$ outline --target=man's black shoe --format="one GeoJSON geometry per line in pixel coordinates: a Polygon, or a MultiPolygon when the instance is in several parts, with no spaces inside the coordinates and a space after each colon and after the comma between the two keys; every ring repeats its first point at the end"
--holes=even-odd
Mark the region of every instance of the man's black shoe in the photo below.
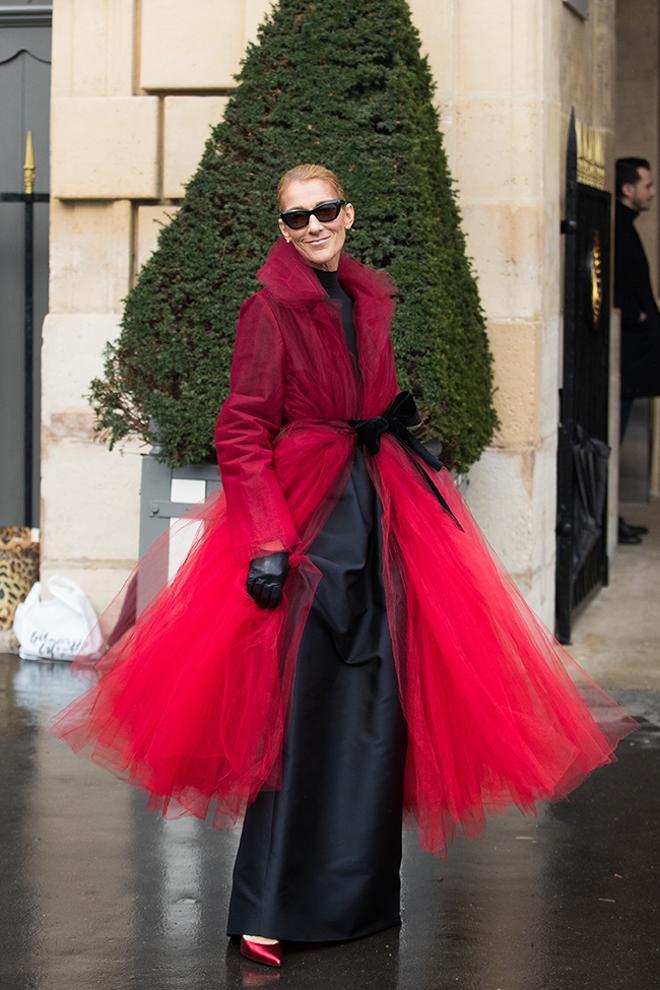
{"type": "Polygon", "coordinates": [[[629,535],[642,536],[648,534],[649,530],[646,526],[630,524],[623,519],[620,515],[618,518],[619,532],[625,531],[629,535]]]}
{"type": "Polygon", "coordinates": [[[618,527],[618,545],[636,545],[642,543],[641,535],[633,531],[632,527],[628,526],[623,519],[619,516],[618,527]]]}

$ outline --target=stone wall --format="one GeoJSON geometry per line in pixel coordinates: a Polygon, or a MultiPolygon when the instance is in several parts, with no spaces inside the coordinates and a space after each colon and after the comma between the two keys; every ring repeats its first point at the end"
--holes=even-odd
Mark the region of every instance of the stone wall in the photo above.
{"type": "MultiPolygon", "coordinates": [[[[488,4],[451,0],[431,4],[418,1],[413,6],[438,84],[437,97],[452,170],[457,178],[470,254],[473,258],[488,321],[496,374],[497,404],[502,426],[493,444],[472,470],[468,499],[481,525],[532,605],[550,625],[554,609],[556,499],[556,445],[561,353],[562,244],[559,229],[563,205],[566,138],[571,106],[581,121],[599,129],[605,139],[608,185],[613,185],[613,90],[615,47],[615,0],[592,0],[587,21],[559,3],[501,0],[488,4]]],[[[616,507],[616,487],[610,513],[610,543],[612,547],[616,507]]],[[[611,466],[611,485],[616,485],[616,449],[611,466]]],[[[611,418],[617,413],[618,397],[612,392],[611,418]]],[[[612,321],[615,352],[617,323],[612,321]]]]}
{"type": "Polygon", "coordinates": [[[137,555],[140,445],[133,443],[111,452],[93,438],[93,414],[84,396],[91,378],[101,370],[103,345],[117,333],[122,304],[137,270],[155,247],[159,225],[171,216],[199,159],[211,126],[220,119],[242,54],[269,5],[268,0],[186,0],[56,0],[53,23],[50,311],[43,328],[42,500],[42,578],[58,571],[78,580],[98,606],[103,606],[121,585],[137,555]]]}
{"type": "Polygon", "coordinates": [[[557,352],[559,317],[559,148],[560,136],[559,45],[562,11],[558,4],[501,0],[487,4],[457,0],[443,0],[439,3],[413,3],[438,86],[437,98],[451,166],[457,180],[466,233],[487,317],[495,370],[501,428],[492,445],[471,472],[468,496],[473,512],[526,596],[549,624],[554,612],[555,494],[557,411],[557,352]]]}
{"type": "MultiPolygon", "coordinates": [[[[219,119],[241,55],[269,4],[265,0],[56,0],[53,30],[53,176],[51,310],[44,327],[43,524],[44,572],[62,571],[79,580],[101,605],[120,584],[137,552],[139,448],[134,444],[112,453],[92,440],[92,414],[82,394],[101,365],[102,343],[115,334],[122,303],[137,269],[154,247],[157,224],[173,211],[198,160],[210,126],[219,119]]],[[[591,123],[610,82],[603,32],[615,0],[593,0],[594,16],[584,24],[557,2],[531,0],[412,0],[411,7],[437,82],[437,99],[451,167],[457,182],[467,238],[486,312],[494,357],[501,430],[471,474],[468,497],[475,514],[527,597],[549,623],[554,606],[555,480],[560,309],[560,200],[563,165],[563,124],[570,101],[584,105],[584,120],[591,123]]]]}

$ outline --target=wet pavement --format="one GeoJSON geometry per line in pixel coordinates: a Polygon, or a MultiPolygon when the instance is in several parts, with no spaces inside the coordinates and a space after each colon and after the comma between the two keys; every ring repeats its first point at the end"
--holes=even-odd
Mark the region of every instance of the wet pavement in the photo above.
{"type": "MultiPolygon", "coordinates": [[[[576,630],[576,651],[590,670],[595,664],[615,696],[640,720],[641,730],[620,745],[618,763],[597,772],[567,801],[542,807],[536,820],[513,811],[491,823],[484,840],[455,842],[445,862],[418,851],[415,830],[405,830],[401,927],[356,942],[291,949],[280,972],[245,961],[223,933],[238,830],[221,832],[195,820],[165,822],[145,809],[146,797],[68,750],[48,733],[49,718],[81,689],[66,664],[19,661],[15,656],[0,656],[0,988],[6,990],[200,990],[279,985],[296,990],[340,990],[660,990],[660,694],[651,675],[660,664],[651,635],[646,675],[640,675],[639,642],[633,669],[625,667],[625,638],[611,614],[621,596],[611,595],[607,611],[619,638],[608,667],[597,644],[590,665],[589,636],[598,635],[589,627],[576,630]]],[[[646,574],[655,581],[647,588],[656,609],[660,559],[646,574]]]]}

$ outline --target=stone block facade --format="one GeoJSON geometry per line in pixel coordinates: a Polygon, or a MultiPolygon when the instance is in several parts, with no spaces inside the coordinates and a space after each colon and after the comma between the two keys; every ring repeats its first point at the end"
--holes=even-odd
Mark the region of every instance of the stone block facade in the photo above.
{"type": "Polygon", "coordinates": [[[173,96],[164,98],[163,197],[175,199],[183,196],[185,191],[184,186],[194,172],[201,157],[203,149],[212,127],[223,118],[227,97],[223,96],[212,96],[198,97],[173,96]]]}
{"type": "MultiPolygon", "coordinates": [[[[174,214],[212,125],[220,119],[244,50],[270,6],[265,0],[57,0],[53,28],[53,181],[51,309],[45,328],[43,507],[44,571],[58,570],[79,580],[101,607],[117,589],[137,552],[139,447],[109,452],[93,441],[91,415],[79,394],[100,364],[103,341],[115,334],[123,296],[157,241],[158,225],[174,214]],[[81,354],[81,375],[67,378],[67,340],[81,354]],[[109,541],[101,530],[118,535],[109,541]]],[[[602,27],[613,16],[614,0],[593,0],[594,16],[582,23],[562,5],[535,0],[412,0],[411,8],[437,83],[436,100],[464,219],[468,247],[480,285],[494,357],[501,430],[472,473],[467,495],[477,518],[525,594],[549,623],[552,619],[554,593],[555,460],[560,319],[560,220],[563,125],[572,91],[585,94],[584,122],[610,127],[611,91],[604,83],[613,57],[602,27]],[[589,65],[570,68],[577,77],[569,93],[561,90],[566,58],[559,50],[567,37],[590,51],[589,65]]]]}
{"type": "Polygon", "coordinates": [[[563,12],[559,5],[500,0],[493,4],[444,0],[436,14],[431,5],[419,3],[419,24],[437,82],[436,98],[451,168],[457,180],[469,254],[473,259],[488,324],[497,391],[495,400],[502,425],[491,447],[471,470],[467,498],[481,526],[518,584],[542,617],[551,625],[554,607],[557,399],[558,379],[560,158],[558,148],[561,114],[558,45],[563,12]]]}
{"type": "Polygon", "coordinates": [[[52,76],[51,90],[53,99],[75,96],[82,97],[104,96],[109,97],[132,96],[134,91],[135,31],[135,0],[56,0],[54,5],[52,76]]]}
{"type": "Polygon", "coordinates": [[[136,554],[138,531],[137,511],[140,468],[138,448],[128,445],[122,452],[110,451],[94,440],[94,416],[86,397],[91,379],[101,371],[103,349],[107,341],[115,337],[118,329],[118,313],[77,312],[49,313],[43,326],[42,377],[47,386],[42,395],[41,437],[42,448],[41,515],[42,543],[42,581],[54,573],[63,573],[80,583],[98,605],[105,604],[126,577],[136,554]]]}
{"type": "Polygon", "coordinates": [[[61,97],[54,100],[52,107],[52,150],[51,191],[54,198],[64,200],[158,199],[159,195],[159,100],[155,97],[61,97]]]}
{"type": "Polygon", "coordinates": [[[49,305],[50,313],[68,313],[89,312],[118,313],[130,286],[132,205],[128,199],[97,201],[53,199],[50,216],[50,262],[49,305]]]}
{"type": "Polygon", "coordinates": [[[141,0],[140,60],[139,86],[146,91],[168,92],[197,90],[214,91],[231,89],[247,41],[246,26],[254,23],[254,11],[247,11],[243,0],[233,0],[229,3],[219,3],[215,0],[195,0],[189,3],[182,0],[141,0]]]}

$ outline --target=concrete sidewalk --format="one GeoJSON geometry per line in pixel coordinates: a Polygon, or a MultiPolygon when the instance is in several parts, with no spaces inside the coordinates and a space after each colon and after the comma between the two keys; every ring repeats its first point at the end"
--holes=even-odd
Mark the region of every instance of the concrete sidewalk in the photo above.
{"type": "Polygon", "coordinates": [[[623,688],[660,690],[660,497],[646,504],[623,504],[620,511],[627,521],[648,526],[650,531],[639,546],[620,546],[610,563],[610,585],[599,592],[576,621],[570,652],[603,687],[610,689],[623,688]]]}

